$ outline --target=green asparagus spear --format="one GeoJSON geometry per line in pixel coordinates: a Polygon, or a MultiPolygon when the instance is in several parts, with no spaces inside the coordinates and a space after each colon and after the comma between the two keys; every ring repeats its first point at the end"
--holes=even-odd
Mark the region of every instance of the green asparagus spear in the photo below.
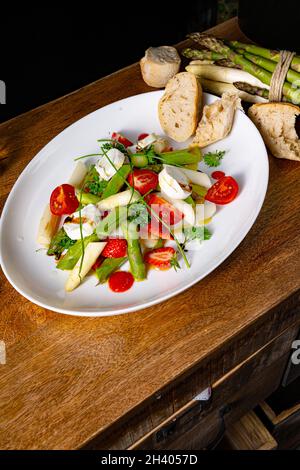
{"type": "Polygon", "coordinates": [[[197,163],[201,161],[202,157],[201,151],[199,147],[194,147],[190,149],[185,149],[169,152],[165,152],[160,155],[161,159],[160,161],[165,164],[176,165],[185,165],[190,164],[197,163]]]}
{"type": "Polygon", "coordinates": [[[185,199],[185,203],[186,202],[191,205],[192,205],[193,208],[195,208],[195,202],[193,198],[191,197],[193,196],[189,196],[185,199]]]}
{"type": "Polygon", "coordinates": [[[141,251],[141,249],[138,234],[138,229],[136,223],[129,223],[123,222],[121,226],[124,236],[127,241],[127,253],[130,265],[131,271],[136,281],[140,281],[146,279],[146,269],[141,251]]]}
{"type": "Polygon", "coordinates": [[[52,237],[47,253],[47,255],[52,256],[54,255],[57,260],[59,259],[64,250],[69,249],[75,242],[76,241],[70,239],[66,233],[63,227],[52,237]]]}
{"type": "MultiPolygon", "coordinates": [[[[155,163],[175,165],[184,165],[188,164],[197,163],[201,160],[201,151],[197,146],[192,148],[182,149],[168,152],[164,152],[160,154],[156,154],[154,157],[155,163]]],[[[150,163],[148,158],[146,154],[139,153],[131,155],[131,162],[133,166],[138,167],[146,167],[150,163]]]]}
{"type": "MultiPolygon", "coordinates": [[[[60,260],[57,265],[57,268],[63,270],[70,270],[74,268],[77,262],[80,258],[82,255],[82,242],[81,240],[77,240],[75,244],[70,247],[64,257],[60,259],[60,260]]],[[[84,247],[85,248],[91,242],[95,242],[99,240],[98,236],[94,233],[93,234],[83,239],[84,247]]]]}
{"type": "Polygon", "coordinates": [[[267,99],[269,98],[269,91],[266,89],[254,86],[244,82],[234,82],[233,84],[237,89],[253,95],[255,95],[263,97],[267,99]]]}
{"type": "Polygon", "coordinates": [[[131,170],[130,165],[123,165],[116,174],[112,177],[107,186],[102,194],[101,199],[102,200],[115,194],[117,194],[124,184],[124,180],[126,180],[131,170]]]}
{"type": "Polygon", "coordinates": [[[215,61],[224,59],[225,57],[224,55],[217,53],[213,51],[205,50],[200,50],[189,48],[187,48],[182,51],[182,55],[187,58],[192,59],[208,60],[212,60],[215,61]]]}
{"type": "Polygon", "coordinates": [[[136,154],[132,154],[130,158],[133,166],[139,168],[143,168],[147,166],[149,162],[147,157],[146,154],[138,153],[136,154]]]}
{"type": "Polygon", "coordinates": [[[93,194],[92,193],[88,193],[82,192],[81,199],[81,203],[82,205],[93,204],[97,204],[101,199],[101,197],[93,194]]]}
{"type": "Polygon", "coordinates": [[[128,259],[127,257],[124,257],[120,258],[106,258],[100,266],[100,267],[96,269],[96,274],[98,278],[100,284],[102,284],[106,282],[111,274],[121,267],[128,259]]]}
{"type": "MultiPolygon", "coordinates": [[[[280,53],[276,50],[272,50],[265,48],[252,44],[247,44],[237,41],[229,41],[228,44],[230,47],[235,48],[246,50],[245,51],[258,56],[264,57],[275,62],[279,62],[280,53]]],[[[294,56],[291,64],[291,68],[296,71],[300,73],[300,56],[294,56]]]]}
{"type": "MultiPolygon", "coordinates": [[[[276,67],[276,63],[274,61],[258,56],[245,52],[244,57],[249,60],[253,63],[273,73],[276,67]]],[[[289,69],[287,73],[286,80],[292,84],[296,86],[300,87],[300,73],[297,72],[291,69],[289,69]]]]}
{"type": "MultiPolygon", "coordinates": [[[[226,55],[226,57],[236,64],[241,66],[243,70],[253,75],[259,79],[265,84],[270,85],[272,76],[270,72],[265,70],[257,65],[253,63],[237,52],[229,47],[221,40],[215,38],[204,33],[192,33],[189,37],[201,45],[201,46],[222,54],[226,55]]],[[[295,88],[289,83],[285,81],[283,88],[283,94],[290,100],[295,104],[300,104],[300,88],[295,88]]]]}

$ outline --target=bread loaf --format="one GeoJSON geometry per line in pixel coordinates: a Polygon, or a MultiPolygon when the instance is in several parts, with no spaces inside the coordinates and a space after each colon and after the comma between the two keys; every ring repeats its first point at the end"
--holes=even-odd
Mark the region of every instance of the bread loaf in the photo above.
{"type": "Polygon", "coordinates": [[[295,127],[297,116],[300,116],[300,108],[295,105],[287,103],[267,103],[265,104],[255,104],[249,108],[248,115],[257,127],[261,133],[265,143],[275,157],[293,160],[300,161],[300,140],[295,127]]]}
{"type": "Polygon", "coordinates": [[[165,87],[168,81],[179,71],[181,60],[177,51],[174,47],[168,46],[161,46],[159,47],[151,47],[145,51],[145,56],[141,59],[140,64],[141,70],[144,81],[150,86],[158,88],[165,87]]]}

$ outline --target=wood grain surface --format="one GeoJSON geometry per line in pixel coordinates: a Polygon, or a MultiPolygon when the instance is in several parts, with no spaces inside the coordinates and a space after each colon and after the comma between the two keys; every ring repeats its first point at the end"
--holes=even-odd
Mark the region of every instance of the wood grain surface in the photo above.
{"type": "MultiPolygon", "coordinates": [[[[265,202],[257,221],[243,242],[225,262],[206,278],[185,292],[159,305],[137,312],[109,318],[81,318],[56,314],[34,305],[19,295],[9,284],[1,271],[0,287],[1,292],[0,339],[5,339],[7,350],[7,364],[0,367],[0,449],[72,449],[81,447],[115,422],[191,370],[217,358],[237,364],[240,359],[230,347],[239,338],[243,338],[245,351],[249,335],[272,334],[276,319],[276,335],[299,319],[300,255],[300,165],[294,162],[270,158],[270,182],[265,202]]],[[[17,177],[27,164],[46,143],[66,127],[88,113],[119,99],[151,90],[141,79],[138,65],[135,64],[64,97],[0,125],[0,203],[2,207],[17,177]]],[[[230,38],[243,38],[234,19],[214,28],[214,34],[230,38]]],[[[203,367],[202,384],[211,384],[211,369],[203,367]]],[[[221,377],[222,371],[216,362],[215,369],[221,377]]]]}

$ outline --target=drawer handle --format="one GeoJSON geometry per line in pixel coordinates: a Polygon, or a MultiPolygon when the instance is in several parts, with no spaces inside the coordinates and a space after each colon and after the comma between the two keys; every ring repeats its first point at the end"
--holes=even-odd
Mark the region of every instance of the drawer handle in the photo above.
{"type": "Polygon", "coordinates": [[[197,420],[204,407],[209,401],[202,401],[204,402],[199,401],[196,405],[182,413],[181,415],[174,419],[169,423],[161,428],[160,430],[156,432],[156,442],[158,443],[163,441],[175,433],[177,427],[183,420],[185,425],[189,423],[197,420]]]}

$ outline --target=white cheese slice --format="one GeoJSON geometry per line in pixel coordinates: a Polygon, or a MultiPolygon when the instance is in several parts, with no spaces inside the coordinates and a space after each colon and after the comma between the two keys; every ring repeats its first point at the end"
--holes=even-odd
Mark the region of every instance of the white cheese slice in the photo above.
{"type": "MultiPolygon", "coordinates": [[[[92,234],[95,229],[96,225],[100,222],[101,218],[101,213],[99,209],[93,204],[89,204],[82,208],[81,212],[82,230],[82,234],[84,238],[92,234]]],[[[73,240],[77,240],[81,238],[80,225],[80,221],[79,210],[71,216],[67,218],[63,225],[63,227],[68,236],[73,240]]]]}
{"type": "Polygon", "coordinates": [[[189,188],[189,181],[187,177],[181,169],[170,165],[164,165],[163,170],[159,174],[159,184],[161,191],[169,197],[173,199],[185,199],[191,194],[191,190],[189,188]]]}
{"type": "Polygon", "coordinates": [[[113,148],[107,152],[107,156],[103,155],[96,163],[95,167],[101,179],[107,181],[111,179],[122,166],[125,160],[125,156],[119,149],[113,148]]]}

